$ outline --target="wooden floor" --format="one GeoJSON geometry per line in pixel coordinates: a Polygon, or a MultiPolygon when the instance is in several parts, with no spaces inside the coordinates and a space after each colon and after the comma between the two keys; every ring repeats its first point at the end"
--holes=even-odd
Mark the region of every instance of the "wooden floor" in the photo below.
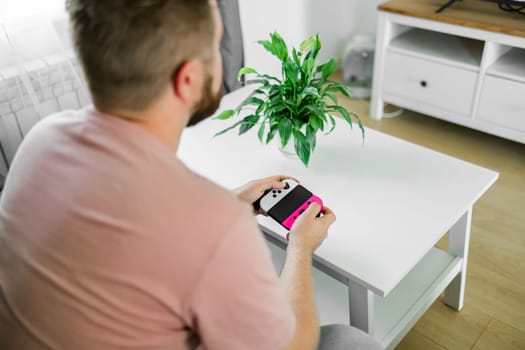
{"type": "MultiPolygon", "coordinates": [[[[409,111],[396,118],[375,121],[369,118],[369,102],[364,100],[353,100],[343,103],[361,116],[366,126],[423,146],[500,172],[499,180],[474,206],[468,266],[465,308],[459,313],[444,305],[441,296],[431,307],[399,345],[397,349],[476,349],[510,350],[525,349],[525,145],[513,142],[409,111]]],[[[437,245],[446,249],[446,238],[437,245]]],[[[454,174],[450,174],[450,181],[454,181],[454,174]]]]}

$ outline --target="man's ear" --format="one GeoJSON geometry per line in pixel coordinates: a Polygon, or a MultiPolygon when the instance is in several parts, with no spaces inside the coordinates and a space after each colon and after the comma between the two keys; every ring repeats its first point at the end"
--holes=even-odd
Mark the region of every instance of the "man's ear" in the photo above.
{"type": "Polygon", "coordinates": [[[175,95],[184,102],[192,102],[200,98],[205,75],[204,66],[202,62],[196,59],[192,59],[183,63],[176,72],[175,71],[172,77],[172,88],[175,95]]]}

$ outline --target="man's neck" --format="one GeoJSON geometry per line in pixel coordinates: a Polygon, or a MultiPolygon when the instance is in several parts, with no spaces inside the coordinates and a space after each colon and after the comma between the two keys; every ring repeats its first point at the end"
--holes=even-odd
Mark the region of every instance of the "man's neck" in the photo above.
{"type": "Polygon", "coordinates": [[[160,108],[151,108],[144,111],[106,110],[97,109],[103,113],[120,118],[141,127],[155,136],[176,153],[178,148],[182,132],[189,118],[182,111],[178,114],[174,110],[170,113],[164,109],[160,108]]]}

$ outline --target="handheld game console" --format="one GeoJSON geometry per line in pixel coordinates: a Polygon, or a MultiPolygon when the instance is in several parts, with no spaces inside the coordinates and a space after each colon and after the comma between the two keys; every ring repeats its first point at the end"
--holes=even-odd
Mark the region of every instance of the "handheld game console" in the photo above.
{"type": "MultiPolygon", "coordinates": [[[[293,180],[288,179],[284,181],[286,185],[284,189],[275,189],[267,190],[265,193],[254,205],[260,207],[260,209],[289,231],[298,218],[308,207],[313,202],[317,202],[322,208],[323,204],[322,200],[304,187],[293,180]]],[[[320,216],[321,212],[317,215],[320,216]]]]}

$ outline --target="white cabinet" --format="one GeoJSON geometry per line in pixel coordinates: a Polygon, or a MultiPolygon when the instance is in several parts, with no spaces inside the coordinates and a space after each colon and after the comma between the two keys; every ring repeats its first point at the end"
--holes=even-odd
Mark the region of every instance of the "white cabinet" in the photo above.
{"type": "Polygon", "coordinates": [[[428,104],[430,108],[442,109],[457,113],[458,117],[463,117],[467,118],[471,110],[477,78],[477,73],[468,70],[426,60],[421,58],[389,51],[387,55],[388,64],[384,71],[384,83],[383,90],[385,94],[392,96],[398,96],[416,101],[423,104],[428,104]],[[451,84],[451,75],[457,83],[451,84]]]}
{"type": "Polygon", "coordinates": [[[525,50],[515,48],[510,50],[500,59],[487,69],[487,73],[483,78],[478,111],[476,117],[481,120],[512,130],[518,133],[525,133],[525,50]]]}
{"type": "Polygon", "coordinates": [[[508,128],[516,131],[525,133],[525,84],[502,78],[486,76],[484,80],[477,117],[481,120],[508,128]]]}
{"type": "MultiPolygon", "coordinates": [[[[448,17],[434,14],[429,0],[427,9],[420,8],[412,13],[405,9],[396,12],[396,6],[403,7],[407,1],[397,0],[380,6],[371,108],[371,116],[375,119],[382,119],[384,103],[390,103],[425,114],[516,141],[525,143],[525,20],[505,24],[515,26],[517,30],[511,30],[507,27],[499,31],[494,21],[505,21],[505,14],[495,7],[491,25],[486,25],[487,18],[478,19],[471,11],[464,15],[469,19],[461,22],[461,9],[457,9],[448,17]]],[[[426,3],[422,0],[417,3],[426,3]]]]}

